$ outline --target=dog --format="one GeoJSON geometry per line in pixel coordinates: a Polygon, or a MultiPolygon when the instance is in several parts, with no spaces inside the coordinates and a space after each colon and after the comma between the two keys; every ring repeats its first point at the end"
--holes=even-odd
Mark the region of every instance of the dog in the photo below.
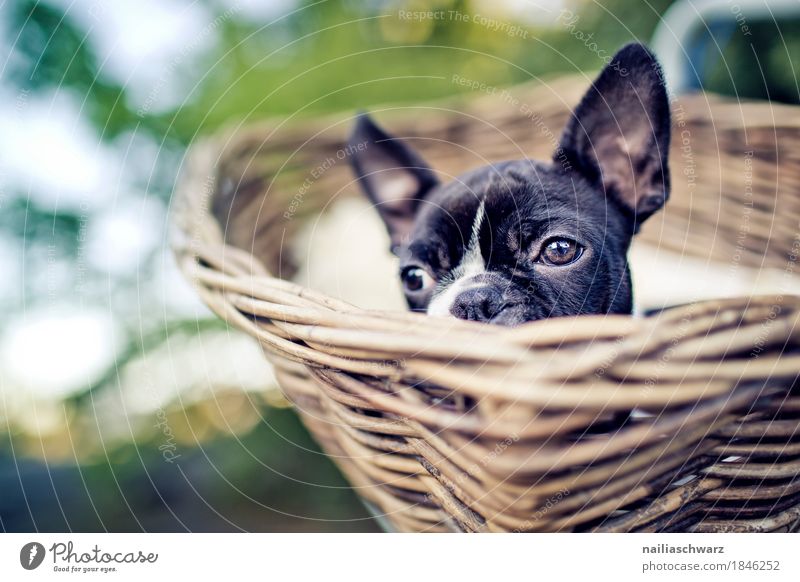
{"type": "Polygon", "coordinates": [[[518,160],[496,163],[467,172],[448,183],[440,183],[435,173],[408,144],[387,134],[362,112],[349,139],[351,166],[364,192],[379,213],[389,233],[392,251],[399,259],[400,279],[409,309],[427,314],[509,326],[551,317],[590,314],[630,314],[632,310],[632,287],[627,255],[632,239],[643,222],[663,207],[669,196],[668,154],[670,137],[670,107],[662,71],[655,57],[640,43],[625,45],[604,68],[574,110],[551,161],[518,160]]]}

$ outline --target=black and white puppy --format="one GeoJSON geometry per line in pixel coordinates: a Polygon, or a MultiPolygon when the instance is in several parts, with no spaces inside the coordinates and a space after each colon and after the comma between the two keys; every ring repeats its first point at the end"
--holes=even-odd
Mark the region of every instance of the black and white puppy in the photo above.
{"type": "Polygon", "coordinates": [[[407,144],[386,134],[365,114],[360,116],[350,139],[352,165],[364,191],[379,212],[391,236],[392,251],[400,258],[400,276],[409,308],[431,314],[506,325],[557,316],[612,313],[623,314],[632,312],[632,288],[626,252],[641,223],[664,205],[669,195],[668,153],[670,134],[670,109],[662,73],[653,55],[642,44],[629,44],[620,50],[597,78],[571,116],[552,161],[519,160],[502,162],[476,169],[442,185],[433,171],[407,144]]]}

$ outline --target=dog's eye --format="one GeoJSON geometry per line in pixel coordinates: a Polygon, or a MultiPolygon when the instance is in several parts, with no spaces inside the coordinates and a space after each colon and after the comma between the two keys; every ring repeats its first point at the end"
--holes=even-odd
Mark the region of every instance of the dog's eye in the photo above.
{"type": "Polygon", "coordinates": [[[413,266],[410,266],[403,269],[401,273],[401,278],[406,290],[412,292],[418,292],[427,289],[433,285],[434,281],[432,277],[422,268],[413,266]]]}
{"type": "Polygon", "coordinates": [[[561,266],[569,264],[575,261],[582,254],[582,248],[576,241],[564,238],[553,238],[545,242],[540,253],[540,260],[547,264],[561,266]]]}

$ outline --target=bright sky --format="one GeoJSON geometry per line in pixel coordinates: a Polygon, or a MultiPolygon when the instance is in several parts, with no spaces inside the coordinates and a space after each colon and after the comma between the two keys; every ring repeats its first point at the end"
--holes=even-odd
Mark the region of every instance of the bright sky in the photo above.
{"type": "Polygon", "coordinates": [[[85,386],[87,382],[95,380],[113,358],[118,346],[113,320],[104,312],[89,308],[78,309],[68,304],[22,314],[12,321],[0,345],[0,384],[23,390],[38,397],[54,397],[66,395],[85,386]]]}

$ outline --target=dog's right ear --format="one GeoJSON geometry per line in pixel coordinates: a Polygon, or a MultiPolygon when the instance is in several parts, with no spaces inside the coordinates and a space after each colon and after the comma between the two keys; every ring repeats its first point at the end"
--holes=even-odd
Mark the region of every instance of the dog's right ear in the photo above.
{"type": "Polygon", "coordinates": [[[602,187],[608,199],[614,202],[631,220],[633,231],[637,232],[642,222],[664,205],[668,198],[670,187],[668,161],[670,134],[670,108],[665,84],[661,69],[653,54],[641,44],[633,43],[622,48],[600,74],[575,110],[563,134],[556,160],[562,155],[588,179],[602,187]]]}
{"type": "Polygon", "coordinates": [[[433,170],[404,142],[387,134],[371,120],[365,112],[358,116],[354,129],[348,141],[351,164],[362,188],[381,216],[390,235],[392,251],[396,252],[408,235],[420,203],[438,182],[433,170]]]}

